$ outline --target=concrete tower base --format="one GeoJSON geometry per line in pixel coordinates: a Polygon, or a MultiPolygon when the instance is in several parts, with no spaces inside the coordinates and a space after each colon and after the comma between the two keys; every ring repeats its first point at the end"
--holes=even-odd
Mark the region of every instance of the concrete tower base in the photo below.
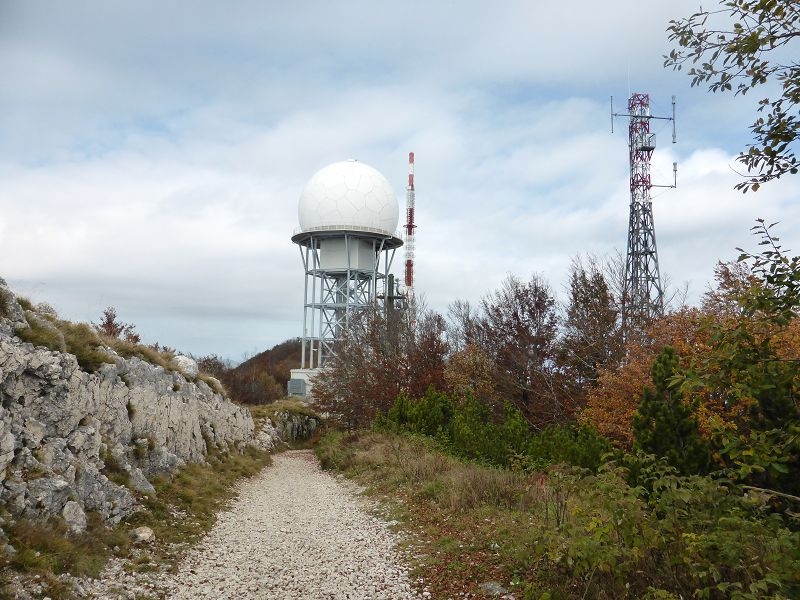
{"type": "Polygon", "coordinates": [[[287,392],[289,396],[294,396],[299,397],[308,402],[313,400],[311,378],[320,371],[318,369],[299,368],[290,370],[290,378],[287,384],[287,392]]]}

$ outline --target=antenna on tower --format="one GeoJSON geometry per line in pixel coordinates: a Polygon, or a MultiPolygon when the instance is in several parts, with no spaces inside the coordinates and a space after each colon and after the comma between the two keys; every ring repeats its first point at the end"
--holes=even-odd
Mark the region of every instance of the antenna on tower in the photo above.
{"type": "Polygon", "coordinates": [[[653,119],[673,121],[672,141],[676,144],[675,113],[675,96],[672,96],[672,117],[651,116],[649,94],[633,93],[628,100],[628,113],[613,113],[613,96],[611,102],[612,134],[614,117],[629,117],[630,201],[630,210],[624,284],[621,301],[623,334],[627,339],[634,331],[640,331],[655,318],[663,314],[664,295],[660,277],[650,190],[654,187],[676,188],[677,184],[677,163],[673,163],[673,183],[669,185],[656,185],[651,182],[650,161],[656,146],[656,135],[650,131],[650,123],[653,119]]]}
{"type": "Polygon", "coordinates": [[[413,298],[414,286],[414,268],[415,238],[414,231],[416,227],[414,220],[415,204],[414,161],[415,157],[414,152],[409,152],[409,164],[407,194],[407,219],[405,227],[405,284],[409,301],[413,298]]]}

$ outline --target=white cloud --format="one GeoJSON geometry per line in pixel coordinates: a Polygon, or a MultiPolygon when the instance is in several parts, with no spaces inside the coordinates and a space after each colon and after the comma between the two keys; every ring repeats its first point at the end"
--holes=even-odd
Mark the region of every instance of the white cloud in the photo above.
{"type": "Polygon", "coordinates": [[[785,179],[746,196],[734,191],[734,157],[746,140],[751,104],[690,89],[686,76],[661,69],[667,20],[695,11],[694,2],[655,3],[643,18],[637,2],[621,0],[608,4],[457,3],[376,5],[365,1],[328,4],[237,2],[222,8],[213,2],[127,3],[86,2],[76,7],[9,2],[0,9],[0,67],[6,78],[0,101],[0,276],[35,299],[51,301],[67,318],[96,320],[104,306],[115,305],[122,319],[136,322],[147,338],[198,353],[214,352],[235,358],[301,333],[302,269],[290,236],[297,225],[296,202],[307,179],[323,165],[353,156],[384,172],[403,203],[407,151],[417,152],[417,284],[432,306],[442,310],[455,298],[479,299],[510,273],[542,272],[560,294],[571,257],[578,253],[609,253],[625,247],[628,210],[626,123],[619,118],[611,135],[608,96],[621,111],[627,89],[652,91],[655,110],[669,111],[669,95],[678,94],[679,145],[669,145],[670,129],[660,130],[653,174],[669,181],[673,159],[679,161],[679,188],[656,195],[654,207],[662,270],[701,293],[717,259],[735,257],[734,246],[749,244],[748,229],[757,216],[779,221],[788,247],[797,239],[796,181],[785,179]]]}

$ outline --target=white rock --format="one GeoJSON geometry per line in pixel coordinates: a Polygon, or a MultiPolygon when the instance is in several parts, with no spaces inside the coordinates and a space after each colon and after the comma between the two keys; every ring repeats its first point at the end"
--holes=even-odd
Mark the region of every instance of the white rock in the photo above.
{"type": "Polygon", "coordinates": [[[183,355],[177,355],[173,357],[172,362],[175,366],[186,374],[190,378],[196,378],[199,372],[198,366],[196,361],[190,357],[183,355]]]}
{"type": "Polygon", "coordinates": [[[86,514],[80,504],[74,501],[70,500],[65,505],[62,511],[62,515],[71,532],[76,533],[81,533],[86,530],[87,522],[86,514]]]}
{"type": "Polygon", "coordinates": [[[155,536],[153,530],[149,527],[145,526],[141,526],[130,531],[129,536],[134,543],[145,543],[153,540],[155,536]]]}

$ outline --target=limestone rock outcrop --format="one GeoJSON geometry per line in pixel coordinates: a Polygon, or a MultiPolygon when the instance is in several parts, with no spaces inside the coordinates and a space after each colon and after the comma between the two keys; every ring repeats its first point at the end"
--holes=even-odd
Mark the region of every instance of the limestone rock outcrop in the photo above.
{"type": "Polygon", "coordinates": [[[276,436],[282,441],[286,443],[309,440],[321,423],[319,419],[313,416],[305,414],[286,411],[277,411],[272,420],[272,425],[276,436]]]}
{"type": "Polygon", "coordinates": [[[270,452],[279,449],[286,449],[298,442],[304,442],[310,440],[322,423],[321,418],[300,412],[296,412],[289,410],[278,410],[272,417],[264,419],[255,435],[254,445],[259,448],[270,452]]]}
{"type": "Polygon", "coordinates": [[[254,435],[251,413],[229,401],[206,384],[175,365],[172,371],[137,358],[124,358],[109,348],[103,349],[115,362],[101,365],[93,374],[80,369],[76,356],[22,341],[14,332],[29,326],[27,312],[44,321],[45,307],[26,312],[0,278],[0,483],[0,506],[13,516],[36,518],[60,514],[75,532],[85,528],[87,511],[98,512],[107,523],[117,523],[134,509],[136,492],[153,493],[149,478],[189,462],[203,460],[210,448],[226,449],[252,443],[254,435]]]}

